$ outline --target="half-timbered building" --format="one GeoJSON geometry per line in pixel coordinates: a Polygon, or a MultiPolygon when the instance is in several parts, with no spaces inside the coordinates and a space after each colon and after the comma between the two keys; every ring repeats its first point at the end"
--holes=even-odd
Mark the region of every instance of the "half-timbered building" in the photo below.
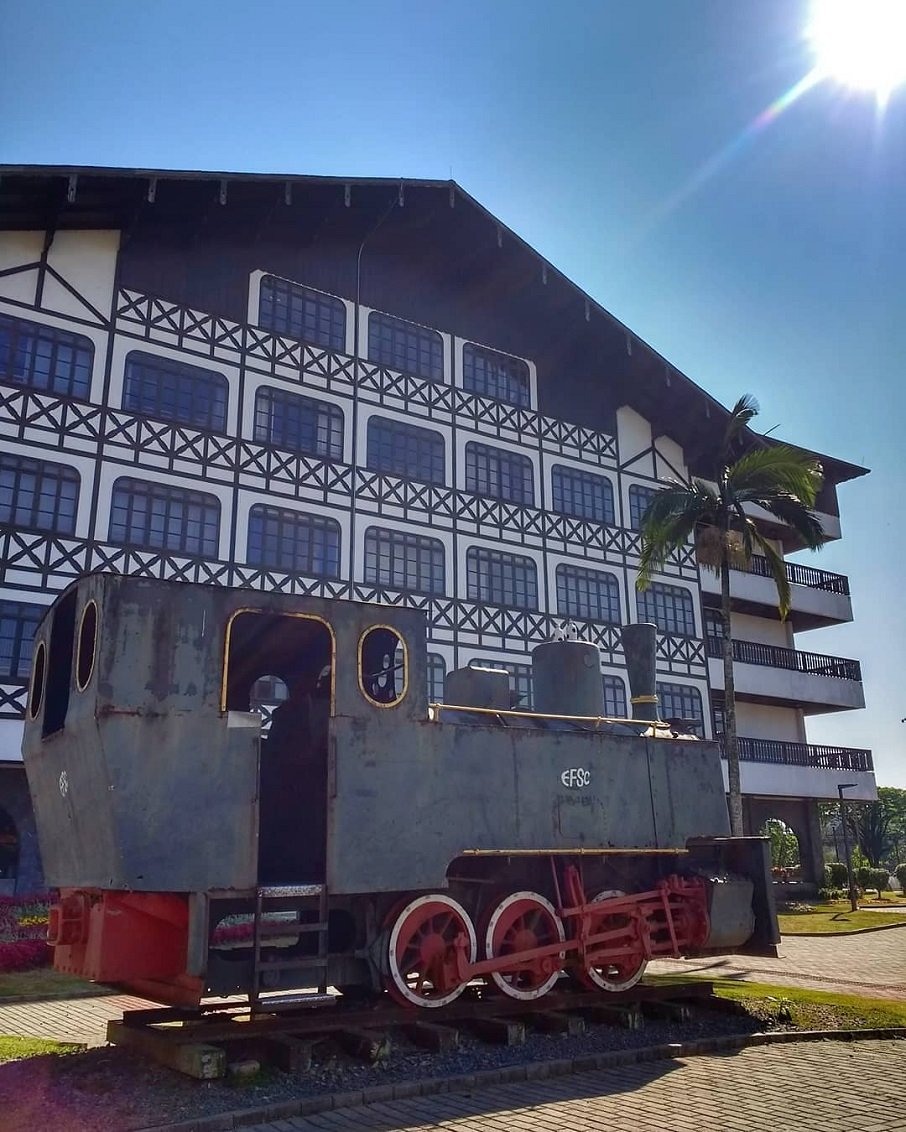
{"type": "MultiPolygon", "coordinates": [[[[689,552],[674,559],[645,595],[635,593],[640,520],[651,494],[666,478],[705,475],[727,411],[599,305],[454,183],[49,167],[0,167],[0,891],[35,888],[41,875],[19,751],[34,628],[53,596],[82,571],[101,570],[418,606],[428,613],[431,697],[442,699],[444,673],[475,660],[509,669],[517,702],[531,704],[529,650],[567,621],[600,647],[604,711],[627,715],[628,695],[618,625],[652,619],[660,628],[658,689],[662,715],[708,735],[720,730],[722,676],[715,625],[718,585],[689,552]]],[[[781,624],[764,560],[733,579],[739,725],[747,819],[754,831],[771,815],[791,823],[804,849],[804,875],[814,877],[820,858],[815,800],[834,797],[840,777],[857,784],[850,797],[875,796],[870,752],[807,743],[808,715],[864,706],[858,661],[797,650],[796,632],[852,619],[847,578],[790,562],[794,612],[781,624]]],[[[828,537],[840,538],[837,486],[865,470],[824,455],[825,480],[818,507],[828,537]]],[[[764,526],[784,553],[797,549],[788,530],[764,526]]]]}

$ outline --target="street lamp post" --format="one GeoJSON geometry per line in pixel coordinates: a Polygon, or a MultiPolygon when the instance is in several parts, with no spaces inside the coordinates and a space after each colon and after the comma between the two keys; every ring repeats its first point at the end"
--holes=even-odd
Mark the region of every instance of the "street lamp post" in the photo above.
{"type": "Polygon", "coordinates": [[[858,906],[857,894],[854,880],[846,817],[844,806],[844,791],[854,787],[858,784],[845,783],[837,785],[840,809],[840,815],[843,834],[845,861],[847,870],[848,886],[851,909],[854,913],[858,906]]]}

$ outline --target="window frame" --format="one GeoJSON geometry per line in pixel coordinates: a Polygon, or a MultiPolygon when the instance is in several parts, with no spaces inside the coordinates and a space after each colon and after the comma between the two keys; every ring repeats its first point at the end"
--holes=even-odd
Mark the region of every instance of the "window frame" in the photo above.
{"type": "Polygon", "coordinates": [[[47,611],[47,605],[4,598],[0,602],[0,682],[14,682],[27,680],[30,676],[34,659],[36,631],[47,611]],[[8,633],[4,630],[7,624],[13,625],[12,632],[8,633]],[[6,645],[9,641],[8,667],[6,645]],[[30,624],[32,628],[30,637],[27,630],[30,624]],[[22,615],[27,609],[28,615],[22,615]]]}
{"type": "Polygon", "coordinates": [[[658,713],[661,718],[669,721],[670,719],[683,720],[690,724],[695,719],[694,727],[698,728],[701,737],[704,738],[705,732],[704,701],[700,689],[694,685],[682,684],[666,681],[656,681],[656,694],[658,698],[658,713]],[[681,701],[688,698],[694,702],[697,698],[698,712],[680,715],[672,711],[668,713],[665,709],[665,701],[668,697],[678,697],[681,701]]]}
{"type": "Polygon", "coordinates": [[[297,454],[327,461],[342,461],[345,435],[345,415],[343,409],[332,401],[320,399],[262,383],[255,392],[253,419],[253,439],[255,443],[291,451],[297,454]],[[287,413],[292,410],[300,414],[298,423],[287,421],[287,413]],[[314,421],[306,421],[300,415],[304,412],[314,413],[314,421]],[[275,438],[275,424],[279,420],[282,434],[275,438]],[[288,436],[295,426],[297,436],[288,436]],[[311,432],[311,443],[306,436],[306,431],[311,432]]]}
{"type": "Polygon", "coordinates": [[[558,615],[573,617],[605,624],[618,625],[622,624],[619,578],[609,571],[593,569],[568,563],[558,563],[555,572],[555,580],[558,615]],[[581,603],[581,595],[575,594],[577,600],[568,609],[569,599],[574,595],[570,591],[568,585],[570,579],[580,584],[584,583],[586,587],[585,597],[588,609],[592,610],[591,587],[593,583],[599,587],[595,596],[598,610],[603,611],[605,595],[609,608],[608,617],[597,615],[593,612],[582,612],[579,607],[581,603]],[[606,595],[602,594],[601,586],[606,587],[606,595]]]}
{"type": "Polygon", "coordinates": [[[466,549],[466,576],[467,600],[486,605],[493,605],[530,612],[537,612],[539,608],[538,565],[533,557],[513,554],[496,549],[473,545],[466,549]],[[515,577],[505,578],[502,573],[505,567],[525,570],[525,578],[518,585],[515,577]],[[490,579],[490,596],[484,596],[482,592],[484,580],[490,579]],[[524,591],[524,601],[517,600],[517,592],[521,587],[524,591]],[[506,600],[508,587],[512,591],[513,601],[506,600]],[[503,600],[497,600],[494,593],[503,593],[503,600]],[[488,569],[497,571],[496,577],[488,575],[488,569]]]}
{"type": "Polygon", "coordinates": [[[333,580],[339,579],[342,536],[340,523],[334,518],[312,512],[303,512],[264,503],[256,503],[251,506],[248,513],[246,545],[246,564],[262,569],[301,574],[333,580]],[[303,536],[308,538],[308,557],[305,565],[298,564],[298,545],[303,536]],[[292,564],[288,565],[280,559],[288,538],[291,544],[292,564]],[[276,553],[272,561],[268,560],[268,539],[276,540],[276,553]],[[261,522],[260,546],[253,544],[255,525],[261,522]],[[276,532],[268,532],[267,523],[277,523],[276,532]],[[318,534],[322,544],[320,552],[316,553],[315,545],[318,534]],[[319,558],[323,565],[319,570],[315,568],[319,558]]]}
{"type": "Polygon", "coordinates": [[[657,625],[659,631],[671,636],[688,637],[696,637],[695,604],[692,593],[688,588],[661,582],[652,582],[647,589],[636,593],[637,614],[640,622],[652,622],[657,625]],[[667,605],[668,599],[673,603],[669,609],[667,605]]]}
{"type": "Polygon", "coordinates": [[[363,538],[363,581],[367,585],[427,596],[444,596],[446,592],[446,547],[441,540],[412,532],[374,525],[366,528],[363,538]],[[390,575],[382,573],[381,565],[383,559],[390,563],[390,575]],[[405,575],[404,585],[398,582],[400,561],[405,575]],[[413,573],[413,564],[416,581],[410,585],[409,578],[413,573]],[[410,562],[410,553],[416,556],[410,562]]]}
{"type": "Polygon", "coordinates": [[[90,400],[96,344],[86,335],[0,311],[0,380],[19,387],[76,400],[90,400]],[[73,350],[70,374],[61,378],[55,371],[61,349],[73,350]],[[4,367],[3,329],[9,332],[9,365],[4,367]],[[17,356],[20,351],[27,352],[21,374],[15,374],[17,356]],[[47,374],[38,374],[38,360],[48,358],[47,374]],[[42,341],[48,349],[42,354],[37,351],[42,341]],[[31,342],[26,338],[29,333],[34,338],[31,342]]]}
{"type": "Polygon", "coordinates": [[[445,345],[443,335],[437,330],[376,310],[371,310],[368,315],[367,336],[367,355],[369,362],[428,381],[443,382],[445,378],[445,345]]]}
{"type": "Polygon", "coordinates": [[[107,541],[114,545],[139,550],[174,554],[213,560],[219,557],[220,524],[222,507],[220,498],[214,494],[180,486],[126,476],[115,478],[111,488],[111,502],[107,541]],[[181,537],[179,545],[172,545],[167,539],[167,530],[164,531],[164,541],[159,544],[150,537],[155,516],[152,505],[161,500],[166,506],[163,517],[168,528],[174,520],[179,522],[181,537]],[[186,516],[175,520],[170,516],[169,509],[173,503],[203,508],[197,549],[189,545],[188,530],[190,524],[198,521],[186,516]],[[134,537],[135,501],[143,497],[146,501],[145,514],[142,531],[145,536],[141,541],[134,537]],[[117,520],[117,508],[122,509],[124,505],[118,501],[118,494],[128,496],[124,521],[117,520]],[[123,525],[122,534],[113,532],[117,524],[123,525]]]}
{"type": "Polygon", "coordinates": [[[423,427],[373,413],[368,419],[366,429],[366,468],[371,471],[439,486],[446,485],[446,437],[435,429],[423,427]],[[415,469],[394,463],[394,456],[401,452],[404,460],[408,459],[410,442],[416,446],[415,469]],[[387,434],[385,439],[375,434],[383,429],[387,434]],[[422,446],[429,446],[427,457],[422,446]],[[428,475],[419,474],[427,468],[428,475]]]}
{"type": "Polygon", "coordinates": [[[640,531],[642,520],[653,497],[659,492],[659,488],[645,484],[634,483],[629,486],[628,492],[629,508],[629,528],[634,531],[640,531]],[[639,507],[638,499],[640,494],[644,494],[646,498],[644,506],[639,507]]]}
{"type": "Polygon", "coordinates": [[[468,441],[464,447],[465,490],[479,496],[517,505],[535,507],[534,463],[529,456],[505,447],[485,444],[479,441],[468,441]]]}
{"type": "Polygon", "coordinates": [[[124,411],[152,417],[200,430],[222,433],[226,431],[230,389],[228,378],[221,372],[142,350],[129,350],[124,361],[121,404],[124,411]],[[170,408],[163,404],[164,384],[168,379],[175,379],[174,407],[170,408]],[[198,403],[206,395],[210,400],[203,412],[199,412],[198,403]],[[181,415],[181,408],[187,394],[189,401],[188,413],[181,415]],[[148,372],[135,374],[135,366],[143,367],[148,372]],[[135,389],[139,382],[145,383],[145,388],[135,389]],[[130,403],[131,396],[138,403],[130,403]],[[150,408],[147,401],[154,401],[150,408]]]}
{"type": "Polygon", "coordinates": [[[611,526],[616,525],[615,495],[613,484],[608,476],[583,469],[578,469],[566,464],[554,464],[551,469],[551,485],[552,511],[558,514],[611,526]],[[583,497],[580,502],[572,506],[567,505],[576,499],[576,482],[582,485],[580,490],[583,497]],[[594,492],[598,486],[601,492],[600,507],[595,506],[594,492]],[[575,481],[568,493],[563,481],[565,477],[575,481]],[[584,506],[587,498],[589,499],[588,506],[584,506]]]}
{"type": "Polygon", "coordinates": [[[69,464],[6,452],[0,454],[0,522],[20,529],[68,537],[75,536],[81,490],[81,474],[69,464]],[[11,473],[10,506],[8,516],[2,501],[2,495],[5,491],[4,478],[7,473],[11,473]],[[20,516],[25,505],[19,499],[26,490],[33,494],[27,519],[20,516]],[[23,488],[22,479],[33,475],[35,483],[31,488],[23,488]],[[53,516],[50,524],[39,520],[42,513],[53,516]],[[52,509],[43,511],[49,500],[52,493],[52,509]],[[56,481],[51,493],[47,489],[56,481]],[[61,514],[67,520],[61,524],[61,514]]]}
{"type": "Polygon", "coordinates": [[[630,718],[628,714],[629,708],[629,703],[625,681],[618,675],[611,673],[602,673],[602,695],[604,711],[604,716],[621,719],[630,718]],[[614,693],[612,698],[616,710],[611,713],[608,709],[608,698],[610,693],[614,693]],[[618,690],[619,698],[615,697],[618,690]],[[623,705],[620,711],[620,701],[623,705]]]}
{"type": "Polygon", "coordinates": [[[258,293],[258,326],[278,336],[287,337],[335,352],[345,353],[347,346],[347,306],[342,299],[306,285],[294,282],[270,273],[261,275],[258,293]],[[267,321],[266,310],[277,314],[278,298],[274,292],[285,292],[285,318],[281,320],[275,317],[267,321]],[[304,332],[310,325],[311,333],[304,332]]]}
{"type": "Polygon", "coordinates": [[[525,409],[532,408],[531,367],[524,359],[472,342],[463,342],[462,355],[462,387],[464,391],[525,409]],[[493,361],[499,364],[501,370],[490,373],[490,365],[493,361]]]}

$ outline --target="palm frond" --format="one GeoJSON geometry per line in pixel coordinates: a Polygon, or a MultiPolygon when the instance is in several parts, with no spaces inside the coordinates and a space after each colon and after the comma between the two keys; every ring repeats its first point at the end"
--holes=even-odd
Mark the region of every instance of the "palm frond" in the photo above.
{"type": "Polygon", "coordinates": [[[753,521],[747,520],[751,530],[751,536],[762,552],[768,563],[778,596],[778,608],[781,620],[785,620],[791,610],[791,591],[784,560],[771,543],[760,532],[753,521]]]}
{"type": "Polygon", "coordinates": [[[738,458],[727,470],[727,481],[732,491],[738,495],[744,492],[766,492],[781,491],[795,497],[807,508],[813,507],[822,483],[823,475],[820,463],[811,455],[786,445],[777,445],[751,451],[738,458]]]}
{"type": "Polygon", "coordinates": [[[726,463],[730,452],[741,434],[759,412],[759,406],[754,397],[748,394],[743,394],[737,401],[730,411],[721,446],[721,463],[726,463]]]}
{"type": "Polygon", "coordinates": [[[661,521],[649,520],[643,525],[638,578],[635,586],[641,591],[647,589],[651,582],[651,575],[662,570],[667,560],[674,551],[686,545],[690,536],[694,532],[699,521],[696,510],[692,508],[688,512],[674,514],[661,521]]]}
{"type": "Polygon", "coordinates": [[[782,492],[768,493],[749,492],[740,494],[739,498],[741,503],[751,503],[764,509],[796,533],[803,546],[813,550],[820,550],[826,541],[826,536],[819,518],[795,497],[782,492]]]}

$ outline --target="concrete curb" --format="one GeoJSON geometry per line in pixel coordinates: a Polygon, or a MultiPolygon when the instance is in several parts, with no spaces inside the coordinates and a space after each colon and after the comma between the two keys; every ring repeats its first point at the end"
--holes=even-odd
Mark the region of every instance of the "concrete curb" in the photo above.
{"type": "Polygon", "coordinates": [[[570,1059],[534,1062],[457,1076],[433,1078],[281,1102],[256,1108],[235,1110],[174,1124],[149,1126],[139,1132],[225,1132],[253,1125],[315,1114],[331,1110],[481,1088],[522,1081],[539,1080],[659,1060],[702,1055],[765,1045],[831,1040],[848,1042],[864,1040],[906,1039],[906,1027],[851,1030],[786,1031],[733,1036],[584,1055],[570,1059]]]}

